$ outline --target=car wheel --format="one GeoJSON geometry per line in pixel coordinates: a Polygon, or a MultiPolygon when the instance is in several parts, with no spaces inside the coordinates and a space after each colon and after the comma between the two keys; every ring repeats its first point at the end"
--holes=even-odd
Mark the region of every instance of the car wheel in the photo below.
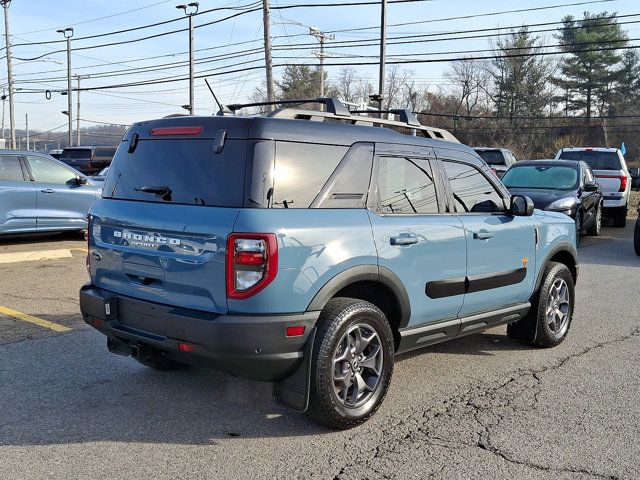
{"type": "Polygon", "coordinates": [[[613,217],[613,227],[620,228],[624,228],[626,225],[627,211],[628,211],[627,207],[620,207],[616,212],[613,217]]]}
{"type": "Polygon", "coordinates": [[[634,230],[634,248],[636,255],[640,256],[640,215],[636,221],[636,222],[634,230]]]}
{"type": "Polygon", "coordinates": [[[574,281],[570,271],[564,264],[551,262],[545,270],[542,283],[537,293],[527,316],[521,320],[508,325],[507,333],[510,338],[524,340],[533,345],[546,348],[558,345],[566,338],[572,320],[575,298],[574,281]]]}
{"type": "Polygon", "coordinates": [[[576,247],[578,247],[580,243],[582,228],[582,217],[580,212],[577,212],[576,215],[575,220],[576,240],[576,247]]]}
{"type": "Polygon", "coordinates": [[[383,312],[372,304],[362,300],[347,298],[334,298],[327,303],[318,320],[316,338],[311,360],[309,408],[306,413],[313,420],[334,429],[347,429],[362,423],[372,416],[381,404],[387,392],[394,367],[394,344],[392,330],[383,312]]]}
{"type": "Polygon", "coordinates": [[[587,234],[591,236],[598,236],[600,235],[602,219],[602,207],[600,203],[597,208],[595,219],[595,221],[593,225],[587,229],[587,234]]]}

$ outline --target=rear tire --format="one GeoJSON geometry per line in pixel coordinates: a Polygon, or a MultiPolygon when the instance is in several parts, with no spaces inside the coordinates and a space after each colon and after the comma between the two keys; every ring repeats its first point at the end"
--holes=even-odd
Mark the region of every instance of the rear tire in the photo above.
{"type": "Polygon", "coordinates": [[[564,264],[551,262],[545,270],[542,283],[535,297],[530,311],[523,319],[507,326],[507,335],[513,339],[523,340],[530,344],[544,348],[553,347],[559,344],[566,338],[571,324],[575,300],[574,281],[570,271],[564,264]]]}
{"type": "Polygon", "coordinates": [[[613,220],[613,227],[620,228],[625,228],[626,224],[627,214],[628,209],[625,205],[625,207],[618,208],[612,218],[613,220]]]}
{"type": "Polygon", "coordinates": [[[593,225],[587,229],[587,234],[591,236],[598,236],[600,235],[602,219],[602,208],[601,204],[599,204],[596,212],[596,216],[595,221],[593,225]]]}
{"type": "Polygon", "coordinates": [[[330,428],[337,429],[347,429],[363,423],[377,411],[387,393],[394,366],[394,342],[391,328],[383,312],[371,303],[362,300],[349,298],[334,298],[329,301],[323,310],[317,324],[317,332],[311,359],[310,388],[309,406],[306,413],[313,420],[330,428]]]}
{"type": "Polygon", "coordinates": [[[640,215],[636,221],[634,231],[634,248],[636,255],[640,256],[640,215]]]}

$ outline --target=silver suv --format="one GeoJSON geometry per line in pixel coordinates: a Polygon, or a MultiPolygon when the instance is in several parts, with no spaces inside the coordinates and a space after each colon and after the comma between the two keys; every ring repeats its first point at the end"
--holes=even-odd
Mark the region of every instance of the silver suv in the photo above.
{"type": "Polygon", "coordinates": [[[555,158],[559,159],[585,161],[592,169],[603,192],[603,214],[612,219],[614,227],[625,228],[631,187],[631,176],[621,151],[616,148],[594,148],[588,147],[576,148],[572,147],[559,150],[555,158]]]}

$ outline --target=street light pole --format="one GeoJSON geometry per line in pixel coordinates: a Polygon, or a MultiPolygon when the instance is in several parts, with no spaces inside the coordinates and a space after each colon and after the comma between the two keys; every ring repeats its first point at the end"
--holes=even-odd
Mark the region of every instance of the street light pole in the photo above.
{"type": "Polygon", "coordinates": [[[8,11],[11,0],[0,0],[0,3],[4,10],[5,31],[6,49],[7,70],[8,82],[9,109],[10,123],[10,129],[11,141],[10,145],[12,149],[16,149],[16,136],[14,110],[14,93],[13,84],[12,65],[11,46],[9,28],[9,17],[8,11]]]}
{"type": "Polygon", "coordinates": [[[182,4],[175,7],[184,10],[185,15],[188,17],[189,31],[189,103],[188,108],[190,116],[194,114],[195,105],[194,84],[194,43],[193,22],[193,18],[198,12],[199,2],[192,2],[186,5],[182,4]]]}
{"type": "Polygon", "coordinates": [[[81,78],[89,78],[89,75],[84,75],[76,74],[77,86],[77,96],[76,119],[76,144],[77,146],[81,145],[80,119],[80,84],[81,78]]]}
{"type": "Polygon", "coordinates": [[[326,34],[316,27],[309,27],[309,34],[315,37],[320,43],[320,52],[315,52],[319,59],[320,63],[319,67],[320,71],[320,86],[319,90],[320,94],[320,97],[324,97],[324,85],[325,81],[324,74],[324,57],[325,59],[324,46],[326,40],[335,40],[335,35],[331,34],[326,34]]]}
{"type": "Polygon", "coordinates": [[[381,23],[380,36],[381,34],[380,43],[380,56],[379,79],[379,109],[383,110],[383,105],[385,82],[386,58],[386,20],[387,0],[381,0],[381,23]]]}
{"type": "Polygon", "coordinates": [[[66,39],[67,47],[67,89],[68,111],[68,146],[73,146],[72,137],[73,124],[72,111],[72,90],[71,83],[72,79],[71,72],[71,38],[74,32],[72,27],[68,27],[57,31],[57,33],[62,33],[66,39]]]}

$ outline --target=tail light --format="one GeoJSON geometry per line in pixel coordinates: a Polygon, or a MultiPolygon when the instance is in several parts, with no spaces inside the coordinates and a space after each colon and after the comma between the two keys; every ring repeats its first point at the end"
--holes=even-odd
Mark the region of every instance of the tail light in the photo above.
{"type": "Polygon", "coordinates": [[[623,175],[619,176],[617,175],[613,176],[603,175],[598,175],[597,178],[602,179],[604,178],[609,179],[618,179],[620,182],[620,186],[618,192],[624,192],[626,189],[628,181],[627,177],[623,175]]]}
{"type": "Polygon", "coordinates": [[[233,233],[227,238],[226,269],[227,297],[231,299],[245,299],[261,291],[277,276],[278,256],[276,236],[272,233],[233,233]]]}

